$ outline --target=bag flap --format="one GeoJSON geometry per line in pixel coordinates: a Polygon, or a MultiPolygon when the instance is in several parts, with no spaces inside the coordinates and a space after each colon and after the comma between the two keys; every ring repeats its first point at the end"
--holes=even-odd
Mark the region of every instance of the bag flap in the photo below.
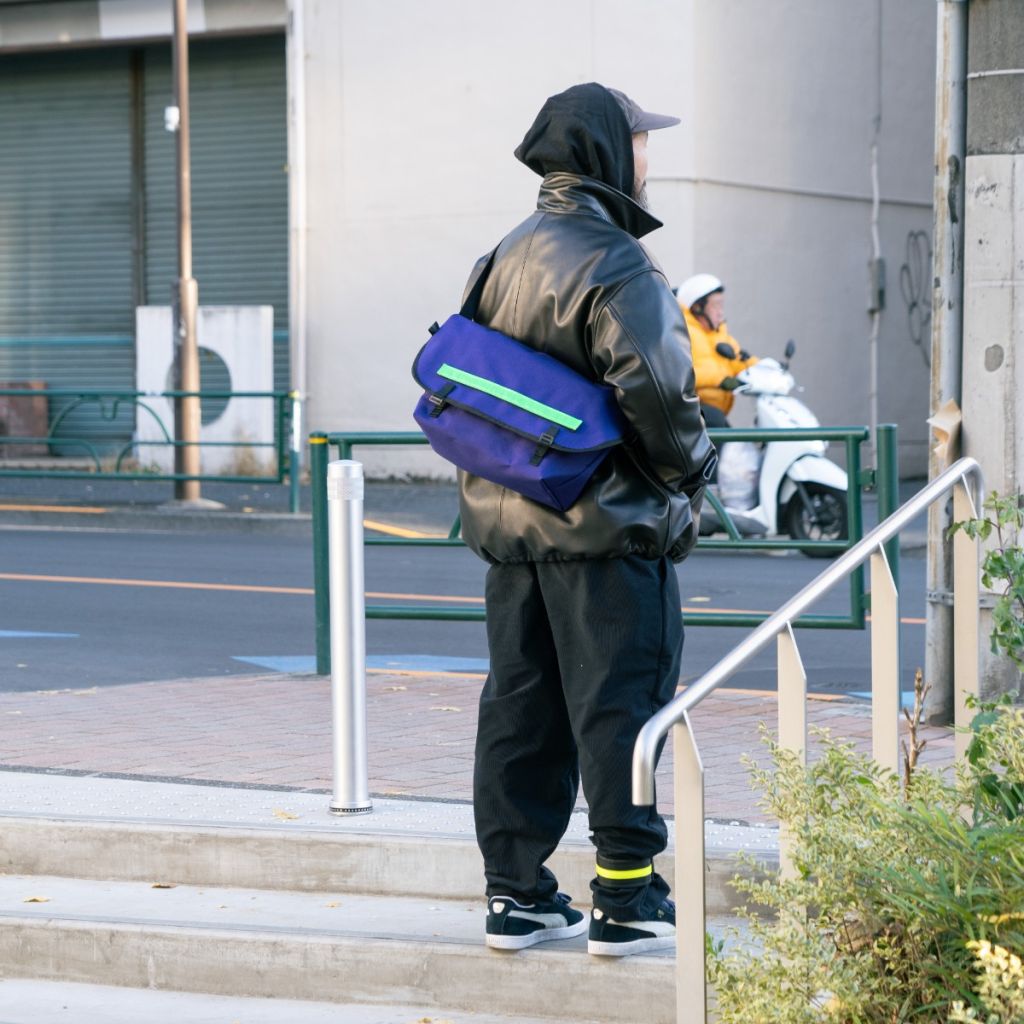
{"type": "Polygon", "coordinates": [[[413,376],[428,393],[445,392],[444,401],[474,413],[526,437],[536,439],[554,433],[553,449],[582,452],[608,447],[621,441],[627,427],[612,389],[590,381],[556,359],[458,314],[450,317],[422,348],[413,365],[413,376]]]}

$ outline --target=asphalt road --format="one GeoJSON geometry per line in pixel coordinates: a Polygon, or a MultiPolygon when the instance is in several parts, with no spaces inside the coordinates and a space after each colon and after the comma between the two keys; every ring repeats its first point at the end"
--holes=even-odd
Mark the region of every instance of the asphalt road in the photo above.
{"type": "MultiPolygon", "coordinates": [[[[267,670],[311,670],[314,641],[311,544],[300,538],[254,534],[147,533],[7,528],[0,531],[0,690],[76,689],[175,678],[194,678],[267,670]]],[[[683,605],[694,608],[772,611],[827,564],[791,553],[783,555],[697,553],[679,568],[683,605]]],[[[408,603],[441,596],[479,599],[486,567],[464,549],[368,548],[366,565],[368,601],[408,603]]],[[[392,664],[410,669],[481,669],[487,652],[482,623],[372,620],[367,624],[367,648],[372,664],[392,664]]],[[[812,691],[865,691],[871,662],[867,632],[800,630],[797,637],[812,691]]],[[[905,690],[924,657],[924,558],[911,553],[902,559],[902,661],[905,690]]],[[[696,677],[729,651],[749,631],[693,625],[687,629],[683,678],[696,677]]],[[[730,685],[745,688],[774,688],[774,651],[769,649],[734,677],[730,685]]],[[[843,613],[849,595],[842,585],[813,611],[843,613]]]]}

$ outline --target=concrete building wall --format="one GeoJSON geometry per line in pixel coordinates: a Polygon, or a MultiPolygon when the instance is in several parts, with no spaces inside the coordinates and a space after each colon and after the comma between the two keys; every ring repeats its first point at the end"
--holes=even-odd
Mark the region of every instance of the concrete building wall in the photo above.
{"type": "Polygon", "coordinates": [[[931,232],[935,4],[928,0],[870,0],[841,4],[786,0],[765,5],[745,0],[722,0],[697,6],[697,37],[714,41],[711,47],[695,46],[696,78],[702,92],[696,127],[700,139],[695,262],[726,280],[730,330],[752,351],[777,355],[791,337],[799,350],[793,366],[808,403],[826,423],[848,424],[869,422],[868,263],[872,255],[872,148],[877,143],[881,252],[888,269],[887,307],[880,320],[878,420],[899,422],[904,473],[923,473],[927,414],[927,363],[911,340],[898,281],[909,231],[931,232]]]}
{"type": "MultiPolygon", "coordinates": [[[[789,337],[799,344],[795,368],[809,403],[827,424],[868,423],[868,262],[871,256],[871,150],[878,143],[881,245],[888,264],[889,304],[881,319],[879,419],[900,422],[905,472],[924,472],[928,368],[910,339],[898,279],[909,232],[931,230],[935,12],[933,0],[858,0],[843,5],[810,0],[642,0],[624,9],[608,0],[525,1],[498,9],[465,0],[386,0],[303,0],[306,53],[309,423],[313,429],[409,429],[416,390],[407,370],[431,322],[456,309],[471,263],[533,208],[538,181],[511,154],[545,97],[576,82],[598,80],[622,88],[651,109],[679,113],[685,124],[651,138],[651,208],[667,224],[647,241],[673,283],[704,269],[726,279],[731,329],[753,351],[778,354],[789,337]]],[[[364,453],[370,472],[444,472],[430,457],[401,452],[380,456],[364,453]]]]}
{"type": "MultiPolygon", "coordinates": [[[[619,86],[651,109],[678,113],[684,124],[651,136],[650,194],[653,210],[667,225],[646,240],[674,284],[696,271],[713,271],[727,282],[730,327],[753,352],[778,353],[789,337],[799,344],[794,367],[809,405],[829,424],[868,423],[868,262],[872,254],[872,147],[877,144],[880,250],[888,266],[888,303],[879,323],[879,420],[899,422],[904,473],[923,473],[928,393],[926,361],[912,339],[899,275],[911,232],[930,234],[935,40],[935,0],[638,0],[628,5],[605,0],[525,0],[501,5],[464,0],[190,0],[190,25],[196,32],[302,31],[290,37],[292,126],[302,124],[305,145],[290,149],[293,239],[292,286],[293,365],[309,398],[309,429],[409,429],[416,391],[408,369],[430,323],[454,310],[471,263],[534,207],[538,179],[511,155],[545,97],[576,82],[596,80],[619,86]]],[[[167,35],[167,0],[63,0],[0,6],[0,50],[99,45],[167,35]]],[[[423,453],[366,454],[370,472],[448,472],[423,453]]]]}
{"type": "MultiPolygon", "coordinates": [[[[1014,0],[987,0],[969,9],[967,158],[965,167],[963,387],[963,454],[975,457],[981,465],[988,490],[1007,496],[1024,490],[1024,249],[1024,27],[1019,4],[1014,0]]],[[[982,694],[987,697],[1021,689],[1024,677],[1005,656],[993,654],[982,644],[982,694]]],[[[986,638],[992,630],[993,594],[982,597],[981,635],[986,638]]]]}

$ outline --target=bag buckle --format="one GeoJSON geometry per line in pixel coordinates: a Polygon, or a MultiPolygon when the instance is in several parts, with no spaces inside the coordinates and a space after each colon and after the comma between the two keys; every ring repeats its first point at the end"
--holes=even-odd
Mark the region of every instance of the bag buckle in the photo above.
{"type": "Polygon", "coordinates": [[[429,415],[432,419],[438,417],[448,403],[447,399],[455,386],[454,382],[450,382],[437,391],[427,394],[428,401],[433,407],[430,411],[429,415]]]}
{"type": "Polygon", "coordinates": [[[539,443],[535,449],[529,463],[533,466],[539,465],[542,460],[549,451],[554,442],[558,431],[558,427],[554,427],[540,436],[539,443]]]}

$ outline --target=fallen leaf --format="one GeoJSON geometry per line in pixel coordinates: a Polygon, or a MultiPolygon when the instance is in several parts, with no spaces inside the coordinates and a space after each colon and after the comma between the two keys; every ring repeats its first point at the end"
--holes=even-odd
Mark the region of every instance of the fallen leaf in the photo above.
{"type": "Polygon", "coordinates": [[[280,820],[285,821],[299,820],[299,816],[282,809],[274,809],[272,813],[274,817],[280,820]]]}
{"type": "Polygon", "coordinates": [[[340,904],[337,902],[328,902],[325,906],[326,908],[333,909],[338,908],[340,904]]]}
{"type": "Polygon", "coordinates": [[[463,710],[459,707],[451,706],[433,706],[429,709],[434,711],[453,712],[460,712],[463,710]]]}
{"type": "Polygon", "coordinates": [[[43,903],[50,902],[50,898],[42,896],[35,896],[29,897],[23,900],[24,903],[43,903]]]}
{"type": "Polygon", "coordinates": [[[176,887],[176,884],[162,883],[155,883],[151,885],[151,888],[156,889],[172,889],[176,887]]]}

